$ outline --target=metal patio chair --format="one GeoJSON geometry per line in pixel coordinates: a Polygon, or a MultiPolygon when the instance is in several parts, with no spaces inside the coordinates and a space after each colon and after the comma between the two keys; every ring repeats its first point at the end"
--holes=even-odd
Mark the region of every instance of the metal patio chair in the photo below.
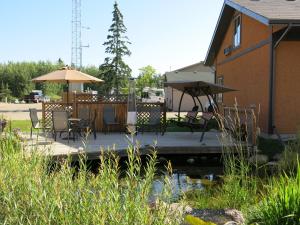
{"type": "Polygon", "coordinates": [[[69,115],[67,111],[52,111],[52,115],[53,131],[53,137],[56,142],[57,137],[57,133],[59,133],[61,138],[61,134],[63,133],[67,133],[68,134],[67,138],[69,143],[70,136],[71,132],[73,135],[73,139],[75,142],[75,134],[71,127],[68,118],[69,118],[68,114],[69,115]]]}
{"type": "Polygon", "coordinates": [[[30,138],[32,138],[33,130],[37,130],[37,137],[39,134],[39,130],[42,130],[44,133],[45,135],[45,131],[51,129],[50,127],[46,127],[42,125],[38,117],[37,113],[37,109],[33,108],[30,108],[29,111],[31,123],[30,136],[30,138]]]}
{"type": "Polygon", "coordinates": [[[110,105],[106,105],[104,106],[103,115],[103,123],[104,133],[107,134],[105,133],[109,132],[109,128],[115,126],[120,126],[121,124],[116,120],[116,116],[115,109],[110,105]]]}
{"type": "Polygon", "coordinates": [[[97,112],[95,109],[93,113],[91,112],[90,108],[80,108],[78,112],[78,118],[81,119],[79,123],[79,128],[84,131],[86,132],[90,130],[92,133],[93,131],[94,139],[96,139],[96,127],[95,123],[96,123],[97,112]]]}

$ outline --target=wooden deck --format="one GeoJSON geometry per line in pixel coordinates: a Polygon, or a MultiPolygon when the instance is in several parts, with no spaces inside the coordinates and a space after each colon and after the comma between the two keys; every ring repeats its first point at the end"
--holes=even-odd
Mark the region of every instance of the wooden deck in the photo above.
{"type": "MultiPolygon", "coordinates": [[[[91,136],[86,139],[80,138],[74,142],[72,139],[68,144],[67,140],[63,140],[59,137],[56,142],[51,138],[47,138],[40,136],[38,138],[29,139],[27,136],[26,147],[28,149],[34,149],[38,145],[38,151],[58,158],[65,157],[69,155],[73,156],[75,161],[80,152],[86,152],[88,159],[98,159],[101,149],[108,150],[108,149],[113,150],[121,156],[126,156],[126,150],[130,142],[131,137],[129,137],[123,133],[111,133],[106,135],[102,133],[97,133],[97,138],[96,140],[91,136]]],[[[153,146],[156,146],[157,154],[194,154],[192,155],[201,154],[222,154],[222,146],[220,140],[220,132],[206,132],[203,142],[200,142],[200,137],[201,133],[195,132],[196,133],[184,132],[168,132],[163,136],[152,133],[139,134],[133,137],[133,143],[139,142],[141,154],[146,154],[153,150],[153,146]]]]}

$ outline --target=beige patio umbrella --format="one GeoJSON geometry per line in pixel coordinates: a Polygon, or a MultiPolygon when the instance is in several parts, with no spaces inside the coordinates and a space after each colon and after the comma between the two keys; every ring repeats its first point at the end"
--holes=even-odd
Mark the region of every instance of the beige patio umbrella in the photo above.
{"type": "MultiPolygon", "coordinates": [[[[63,83],[67,83],[69,89],[69,83],[90,83],[105,82],[101,79],[99,79],[95,77],[81,72],[71,68],[67,66],[60,69],[41,76],[32,79],[32,82],[46,82],[63,83]]],[[[69,90],[67,93],[67,99],[68,101],[68,96],[69,90]]]]}

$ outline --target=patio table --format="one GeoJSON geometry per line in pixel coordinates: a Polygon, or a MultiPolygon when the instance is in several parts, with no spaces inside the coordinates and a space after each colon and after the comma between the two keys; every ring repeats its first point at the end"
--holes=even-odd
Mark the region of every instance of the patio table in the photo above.
{"type": "Polygon", "coordinates": [[[73,130],[74,138],[75,140],[77,136],[78,137],[79,136],[77,135],[82,136],[81,134],[81,130],[79,124],[81,120],[80,118],[76,118],[72,117],[67,120],[71,123],[70,124],[72,130],[73,130]]]}

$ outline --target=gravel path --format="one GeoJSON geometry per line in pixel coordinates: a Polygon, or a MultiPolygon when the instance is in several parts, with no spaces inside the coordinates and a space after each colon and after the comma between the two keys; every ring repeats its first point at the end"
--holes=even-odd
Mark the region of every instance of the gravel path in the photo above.
{"type": "Polygon", "coordinates": [[[28,120],[30,119],[29,114],[29,108],[36,108],[39,112],[38,111],[38,115],[41,119],[41,115],[42,105],[41,103],[21,104],[5,103],[0,103],[0,119],[2,116],[6,118],[6,119],[13,120],[28,120]]]}

